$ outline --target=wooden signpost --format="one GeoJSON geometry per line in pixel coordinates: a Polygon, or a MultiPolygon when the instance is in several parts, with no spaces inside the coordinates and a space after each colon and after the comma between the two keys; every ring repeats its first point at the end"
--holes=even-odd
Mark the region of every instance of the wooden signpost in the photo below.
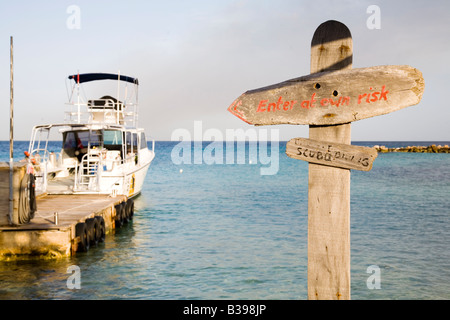
{"type": "Polygon", "coordinates": [[[343,24],[332,20],[323,23],[316,29],[311,44],[311,66],[309,75],[262,88],[248,91],[236,99],[227,110],[247,123],[257,125],[292,124],[302,124],[309,125],[309,139],[297,138],[290,140],[286,147],[286,154],[291,157],[309,162],[308,208],[308,299],[350,299],[350,169],[369,171],[377,155],[375,149],[351,146],[351,122],[391,112],[420,103],[424,89],[424,82],[421,72],[409,66],[380,66],[352,70],[353,46],[350,30],[343,24]]]}
{"type": "Polygon", "coordinates": [[[342,124],[392,112],[419,103],[423,92],[423,80],[421,72],[409,66],[378,66],[374,67],[348,70],[322,72],[290,80],[274,85],[254,90],[248,91],[242,95],[229,107],[229,111],[250,124],[259,125],[288,124],[323,125],[342,124]]]}
{"type": "Polygon", "coordinates": [[[292,158],[306,161],[310,163],[315,163],[334,167],[358,170],[363,171],[370,171],[372,168],[373,162],[378,155],[376,149],[374,148],[327,142],[326,143],[310,139],[300,138],[294,138],[289,141],[286,146],[286,154],[292,158]]]}

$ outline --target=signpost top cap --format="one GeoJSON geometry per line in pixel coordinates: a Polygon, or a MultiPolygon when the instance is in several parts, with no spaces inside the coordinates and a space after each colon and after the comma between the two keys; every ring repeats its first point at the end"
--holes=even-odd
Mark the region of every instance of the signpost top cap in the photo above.
{"type": "Polygon", "coordinates": [[[346,25],[338,21],[333,20],[329,20],[321,24],[316,30],[314,34],[311,42],[311,46],[321,45],[327,42],[330,42],[342,39],[352,38],[351,32],[346,25]]]}

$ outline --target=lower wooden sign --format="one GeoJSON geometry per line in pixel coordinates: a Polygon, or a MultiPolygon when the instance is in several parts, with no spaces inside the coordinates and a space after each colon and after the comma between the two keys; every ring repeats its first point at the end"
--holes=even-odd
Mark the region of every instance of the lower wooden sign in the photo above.
{"type": "Polygon", "coordinates": [[[324,142],[305,138],[294,138],[289,141],[286,146],[286,153],[289,157],[313,163],[336,167],[364,171],[370,171],[372,168],[373,162],[378,155],[376,149],[367,147],[344,144],[324,142]]]}

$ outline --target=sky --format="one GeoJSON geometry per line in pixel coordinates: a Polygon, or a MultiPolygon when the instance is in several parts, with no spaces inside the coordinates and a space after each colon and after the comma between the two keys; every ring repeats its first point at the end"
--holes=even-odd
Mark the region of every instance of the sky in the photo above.
{"type": "Polygon", "coordinates": [[[280,125],[254,128],[226,111],[230,104],[245,91],[266,86],[309,74],[310,66],[310,45],[315,29],[326,20],[339,20],[351,30],[353,41],[353,69],[381,65],[409,65],[420,70],[425,78],[425,91],[421,103],[392,113],[352,123],[352,141],[416,140],[429,141],[450,141],[450,106],[446,98],[450,75],[450,0],[414,1],[337,0],[313,1],[289,0],[253,0],[77,1],[0,1],[0,140],[9,140],[10,78],[10,36],[14,38],[14,140],[29,140],[33,125],[63,121],[68,99],[66,84],[68,75],[76,73],[102,72],[119,73],[139,78],[139,126],[145,128],[147,134],[157,140],[170,140],[177,129],[185,129],[193,133],[195,121],[202,121],[202,130],[215,129],[225,134],[227,129],[278,129],[280,141],[300,137],[308,137],[308,126],[280,125]],[[380,9],[378,19],[372,20],[374,12],[366,9],[374,4],[380,9]],[[369,28],[368,21],[377,22],[379,28],[369,28]],[[77,13],[71,9],[74,5],[78,9],[77,13]]]}

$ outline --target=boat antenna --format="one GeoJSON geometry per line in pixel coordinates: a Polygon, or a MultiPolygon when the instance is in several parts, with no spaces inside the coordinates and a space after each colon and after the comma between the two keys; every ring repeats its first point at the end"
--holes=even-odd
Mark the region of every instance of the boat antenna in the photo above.
{"type": "Polygon", "coordinates": [[[117,99],[119,102],[120,98],[119,96],[120,94],[120,70],[118,71],[118,75],[117,90],[117,99]]]}
{"type": "Polygon", "coordinates": [[[118,74],[117,89],[117,110],[117,123],[119,123],[120,119],[119,113],[122,112],[124,111],[119,109],[124,108],[122,107],[121,107],[119,102],[120,100],[120,70],[118,70],[118,74]]]}
{"type": "Polygon", "coordinates": [[[77,72],[77,77],[76,81],[77,85],[77,106],[78,116],[77,114],[78,119],[78,123],[82,122],[81,121],[80,116],[81,118],[80,111],[81,113],[80,106],[80,78],[79,69],[77,72]]]}

